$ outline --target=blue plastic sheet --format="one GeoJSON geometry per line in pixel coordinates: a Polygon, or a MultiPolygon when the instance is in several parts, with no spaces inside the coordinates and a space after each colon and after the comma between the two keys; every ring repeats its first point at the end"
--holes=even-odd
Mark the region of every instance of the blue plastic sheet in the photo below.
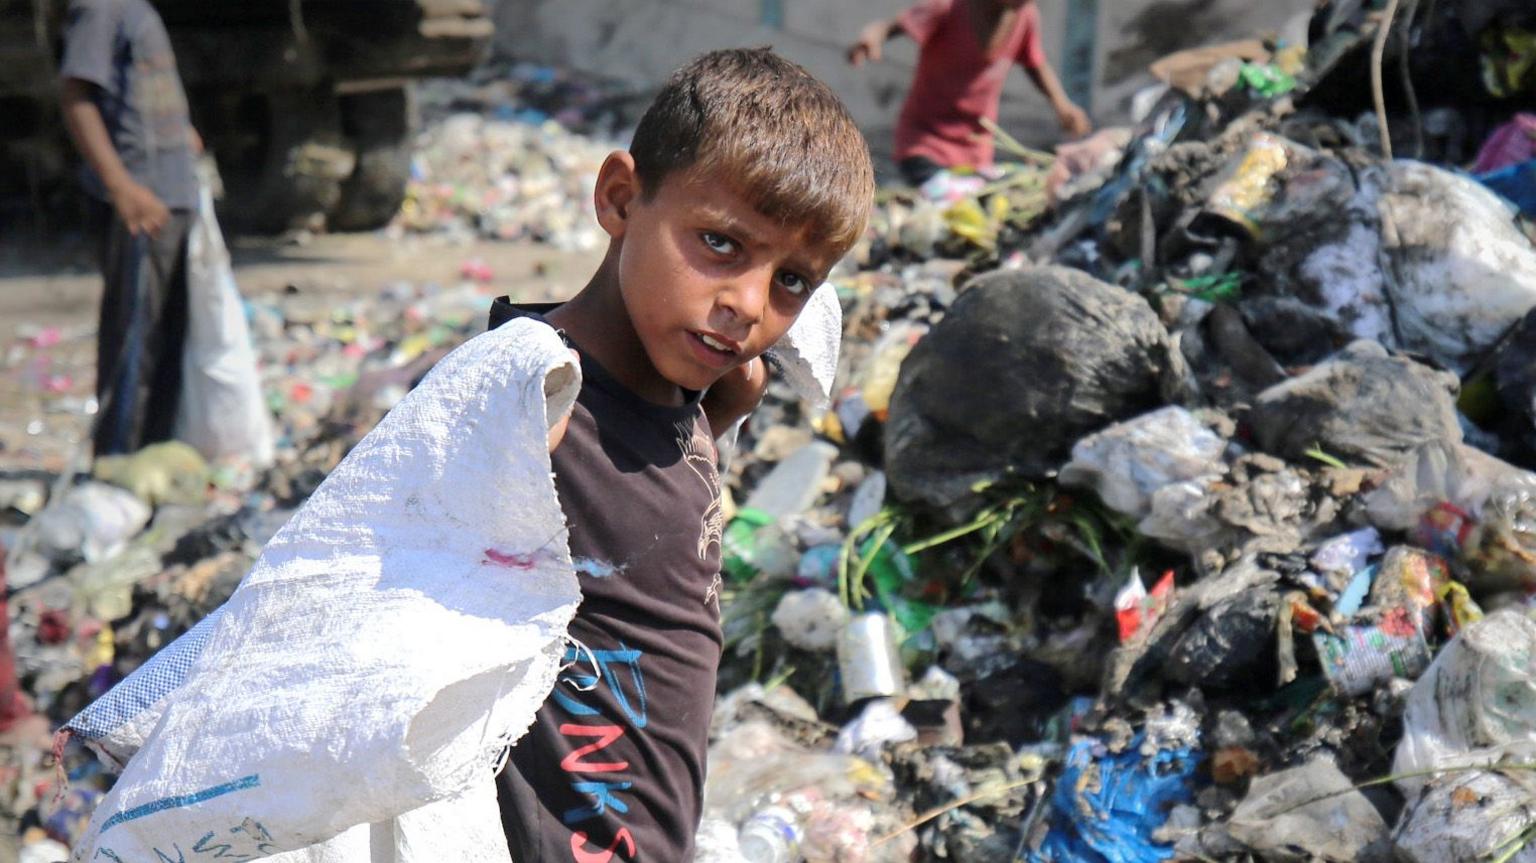
{"type": "Polygon", "coordinates": [[[1166,749],[1146,757],[1138,750],[1145,737],[1139,734],[1125,751],[1114,755],[1097,739],[1081,740],[1073,745],[1051,801],[1050,830],[1038,851],[1031,852],[1027,859],[1037,863],[1151,863],[1173,857],[1173,847],[1152,841],[1152,833],[1164,825],[1173,806],[1193,802],[1202,754],[1194,749],[1166,749]]]}
{"type": "Polygon", "coordinates": [[[1536,218],[1536,160],[1530,160],[1476,176],[1479,182],[1513,203],[1524,216],[1536,218]]]}

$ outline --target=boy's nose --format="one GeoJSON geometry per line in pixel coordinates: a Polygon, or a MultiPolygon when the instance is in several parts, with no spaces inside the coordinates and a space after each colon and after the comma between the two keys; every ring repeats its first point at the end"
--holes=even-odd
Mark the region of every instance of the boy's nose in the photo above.
{"type": "Polygon", "coordinates": [[[762,320],[771,289],[772,273],[754,270],[742,274],[728,282],[717,295],[716,305],[729,316],[729,323],[743,332],[756,325],[762,320]]]}

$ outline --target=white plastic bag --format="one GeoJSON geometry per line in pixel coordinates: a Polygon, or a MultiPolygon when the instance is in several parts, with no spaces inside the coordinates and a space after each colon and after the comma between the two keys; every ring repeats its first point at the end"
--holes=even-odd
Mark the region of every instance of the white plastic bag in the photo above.
{"type": "Polygon", "coordinates": [[[129,679],[141,692],[109,693],[90,733],[113,741],[119,758],[142,741],[73,853],[76,861],[186,859],[236,841],[243,859],[311,848],[293,860],[369,860],[374,825],[388,825],[397,859],[507,859],[494,842],[474,858],[462,856],[461,838],[498,830],[486,805],[441,807],[442,800],[483,800],[497,755],[526,729],[558,674],[568,624],[580,599],[546,451],[549,420],[569,410],[579,388],[579,370],[557,335],[546,324],[521,319],[479,336],[453,352],[354,449],[270,543],[240,587],[196,640],[176,641],[173,662],[129,679]]]}
{"type": "Polygon", "coordinates": [[[1377,207],[1382,221],[1382,248],[1396,275],[1387,285],[1401,348],[1427,355],[1456,372],[1465,372],[1516,322],[1536,305],[1536,250],[1518,227],[1509,206],[1477,181],[1424,163],[1398,159],[1387,168],[1388,180],[1377,207]]]}
{"type": "Polygon", "coordinates": [[[1188,480],[1219,476],[1223,471],[1222,457],[1227,442],[1181,407],[1172,406],[1147,413],[1085,437],[1072,447],[1072,460],[1060,470],[1059,479],[1064,486],[1094,489],[1110,508],[1138,519],[1151,514],[1153,495],[1163,487],[1188,480]]]}
{"type": "Polygon", "coordinates": [[[131,492],[113,485],[97,482],[90,482],[75,487],[36,516],[34,526],[38,548],[44,553],[57,558],[78,555],[88,562],[103,561],[117,554],[150,521],[151,509],[131,492]]]}
{"type": "Polygon", "coordinates": [[[188,325],[183,362],[183,382],[175,436],[191,444],[211,461],[237,458],[260,470],[273,462],[274,436],[271,419],[263,398],[248,326],[231,266],[230,257],[215,216],[212,194],[206,181],[201,184],[198,215],[190,231],[187,257],[188,325]]]}
{"type": "Polygon", "coordinates": [[[1536,820],[1536,789],[1527,770],[1514,770],[1506,772],[1458,771],[1428,778],[1428,784],[1419,795],[1410,795],[1392,838],[1394,859],[1403,863],[1482,863],[1496,859],[1511,863],[1536,863],[1536,846],[1516,844],[1515,840],[1536,820]]]}
{"type": "Polygon", "coordinates": [[[1432,441],[1419,446],[1381,480],[1377,487],[1364,496],[1365,514],[1371,524],[1383,530],[1400,531],[1413,529],[1424,514],[1439,503],[1448,502],[1473,515],[1479,515],[1488,501],[1500,487],[1534,487],[1536,476],[1465,444],[1446,441],[1432,441]]]}
{"type": "Polygon", "coordinates": [[[1330,755],[1320,755],[1299,766],[1253,778],[1248,794],[1232,815],[1228,825],[1231,836],[1259,853],[1261,859],[1307,859],[1333,861],[1353,861],[1361,859],[1366,848],[1384,838],[1389,828],[1378,811],[1338,768],[1330,755]]]}
{"type": "Polygon", "coordinates": [[[1421,789],[1430,779],[1422,771],[1490,764],[1500,761],[1529,762],[1536,753],[1536,624],[1518,610],[1502,610],[1468,627],[1446,646],[1409,693],[1403,720],[1404,733],[1394,755],[1393,773],[1403,775],[1395,782],[1406,795],[1421,789]]]}

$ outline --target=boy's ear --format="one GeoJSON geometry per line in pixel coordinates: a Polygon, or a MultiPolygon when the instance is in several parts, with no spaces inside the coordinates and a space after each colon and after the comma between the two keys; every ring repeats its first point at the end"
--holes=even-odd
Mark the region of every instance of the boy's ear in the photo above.
{"type": "Polygon", "coordinates": [[[640,183],[632,156],[626,151],[614,151],[608,155],[600,169],[594,191],[594,206],[599,224],[612,239],[619,239],[625,231],[631,207],[640,196],[640,183]]]}

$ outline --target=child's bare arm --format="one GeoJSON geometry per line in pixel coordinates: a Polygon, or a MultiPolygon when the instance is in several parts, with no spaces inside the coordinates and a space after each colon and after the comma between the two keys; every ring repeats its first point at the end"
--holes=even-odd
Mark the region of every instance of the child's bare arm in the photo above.
{"type": "Polygon", "coordinates": [[[126,168],[114,147],[104,121],[96,104],[91,97],[91,84],[80,79],[67,78],[62,82],[61,107],[66,127],[79,153],[101,180],[119,216],[132,234],[155,234],[169,219],[169,210],[151,190],[135,181],[126,168]]]}
{"type": "Polygon", "coordinates": [[[762,398],[768,384],[768,374],[765,362],[759,357],[744,365],[733,369],[709,388],[701,402],[713,437],[718,438],[754,410],[762,398]]]}
{"type": "Polygon", "coordinates": [[[862,29],[857,40],[847,51],[848,61],[856,67],[861,66],[865,61],[878,62],[882,59],[884,43],[904,32],[895,19],[872,21],[862,29]]]}
{"type": "Polygon", "coordinates": [[[1049,61],[1045,61],[1035,68],[1026,68],[1026,72],[1039,90],[1047,98],[1057,115],[1061,128],[1067,136],[1075,138],[1084,136],[1092,131],[1092,124],[1085,111],[1068,97],[1049,61]]]}

